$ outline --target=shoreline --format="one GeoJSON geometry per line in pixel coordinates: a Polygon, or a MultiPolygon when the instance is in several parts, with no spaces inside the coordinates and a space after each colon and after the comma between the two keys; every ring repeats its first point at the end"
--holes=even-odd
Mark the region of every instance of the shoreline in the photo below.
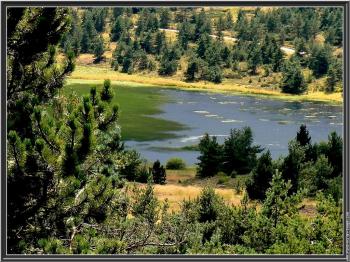
{"type": "Polygon", "coordinates": [[[189,83],[174,79],[163,77],[148,76],[136,74],[129,75],[129,74],[117,72],[104,68],[99,67],[77,66],[77,70],[72,73],[67,79],[66,85],[73,83],[100,83],[105,79],[110,79],[114,83],[122,83],[126,85],[133,85],[155,87],[169,88],[188,91],[204,91],[218,93],[225,93],[264,97],[272,99],[291,101],[299,101],[320,102],[338,105],[342,105],[343,103],[342,93],[325,94],[324,92],[316,92],[298,95],[284,94],[280,92],[240,85],[233,85],[229,83],[214,84],[202,82],[189,83]],[[89,73],[89,69],[94,71],[89,73]]]}

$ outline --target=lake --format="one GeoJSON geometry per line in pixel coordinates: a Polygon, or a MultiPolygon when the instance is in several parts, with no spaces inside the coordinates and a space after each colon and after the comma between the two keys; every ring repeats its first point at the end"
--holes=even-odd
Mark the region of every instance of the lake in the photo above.
{"type": "MultiPolygon", "coordinates": [[[[328,134],[333,130],[342,136],[343,130],[343,119],[342,106],[316,102],[305,102],[285,101],[258,96],[246,96],[238,94],[217,93],[155,88],[151,90],[169,99],[162,104],[158,113],[151,115],[154,117],[179,123],[187,127],[180,130],[170,130],[171,136],[158,140],[136,141],[130,140],[126,141],[126,147],[135,149],[141,153],[142,157],[152,161],[159,159],[164,165],[170,157],[182,157],[190,166],[196,163],[199,152],[184,150],[183,147],[198,144],[200,138],[205,132],[217,137],[222,143],[232,128],[251,127],[254,135],[254,143],[270,150],[273,158],[288,154],[288,142],[295,137],[301,124],[307,124],[313,142],[318,142],[322,140],[327,140],[328,134]]],[[[122,130],[127,133],[127,129],[122,130]]]]}

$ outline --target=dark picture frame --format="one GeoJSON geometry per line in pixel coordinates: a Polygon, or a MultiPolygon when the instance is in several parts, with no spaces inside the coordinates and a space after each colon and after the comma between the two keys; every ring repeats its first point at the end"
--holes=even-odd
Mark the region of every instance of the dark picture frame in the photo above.
{"type": "Polygon", "coordinates": [[[2,210],[1,215],[1,261],[97,261],[207,261],[303,261],[349,261],[350,205],[349,201],[350,197],[349,186],[349,141],[350,106],[349,87],[349,56],[349,23],[350,1],[330,1],[325,1],[49,1],[1,1],[1,8],[1,113],[1,206],[2,210]],[[207,6],[213,7],[226,6],[277,6],[290,7],[305,6],[309,7],[324,6],[331,6],[343,8],[343,78],[343,139],[344,143],[343,152],[343,214],[344,228],[343,255],[189,255],[100,255],[96,256],[90,255],[17,255],[6,254],[6,236],[7,206],[6,201],[7,179],[7,163],[6,158],[7,154],[6,141],[7,134],[6,123],[6,114],[7,110],[6,105],[6,35],[6,9],[9,7],[19,7],[21,6],[35,6],[46,7],[53,6],[66,7],[70,6],[123,7],[182,7],[186,6],[190,7],[207,6]]]}

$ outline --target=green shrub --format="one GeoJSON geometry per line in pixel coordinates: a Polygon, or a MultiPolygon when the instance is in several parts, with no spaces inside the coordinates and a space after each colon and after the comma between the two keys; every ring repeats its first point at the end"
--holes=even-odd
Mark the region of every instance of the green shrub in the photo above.
{"type": "Polygon", "coordinates": [[[146,163],[140,165],[137,171],[136,176],[136,181],[142,183],[147,183],[150,177],[150,169],[146,163]]]}
{"type": "Polygon", "coordinates": [[[216,175],[218,176],[218,180],[217,184],[224,184],[228,182],[230,178],[231,177],[227,176],[224,172],[220,172],[216,175]]]}
{"type": "Polygon", "coordinates": [[[180,158],[172,158],[167,161],[166,166],[167,169],[178,170],[184,169],[186,166],[185,162],[180,158]]]}
{"type": "Polygon", "coordinates": [[[231,174],[229,175],[233,178],[235,178],[237,175],[237,171],[236,170],[232,170],[231,174]]]}

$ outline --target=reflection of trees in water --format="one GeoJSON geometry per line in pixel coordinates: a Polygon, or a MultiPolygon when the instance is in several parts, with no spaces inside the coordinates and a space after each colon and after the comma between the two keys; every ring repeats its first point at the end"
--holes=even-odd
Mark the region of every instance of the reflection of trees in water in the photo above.
{"type": "Polygon", "coordinates": [[[303,107],[302,103],[297,101],[292,101],[294,102],[285,103],[285,107],[293,110],[299,110],[303,107]]]}

